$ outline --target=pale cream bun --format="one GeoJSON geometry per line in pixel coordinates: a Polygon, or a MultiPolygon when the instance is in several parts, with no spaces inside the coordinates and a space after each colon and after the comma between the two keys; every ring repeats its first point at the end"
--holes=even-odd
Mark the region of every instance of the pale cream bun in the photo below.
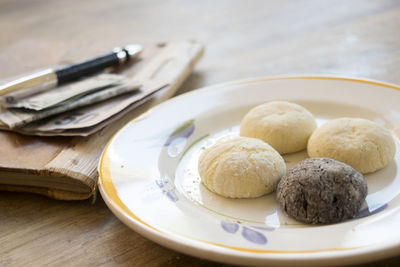
{"type": "Polygon", "coordinates": [[[279,181],[286,171],[286,166],[284,160],[276,150],[266,143],[258,139],[243,137],[237,137],[232,139],[219,140],[212,146],[203,151],[199,159],[198,170],[201,178],[204,184],[209,190],[225,197],[234,198],[255,198],[274,191],[279,181]]]}
{"type": "Polygon", "coordinates": [[[273,101],[255,107],[246,114],[241,123],[240,130],[240,135],[243,136],[261,139],[269,144],[280,153],[283,154],[297,152],[303,150],[307,147],[307,142],[311,134],[316,128],[316,123],[312,114],[303,107],[297,104],[283,101],[273,101]]]}
{"type": "Polygon", "coordinates": [[[359,118],[339,118],[330,121],[315,130],[309,140],[307,149],[309,157],[328,157],[345,163],[351,166],[360,172],[364,174],[373,172],[383,168],[394,158],[395,152],[395,144],[391,133],[385,128],[372,121],[359,118]]]}

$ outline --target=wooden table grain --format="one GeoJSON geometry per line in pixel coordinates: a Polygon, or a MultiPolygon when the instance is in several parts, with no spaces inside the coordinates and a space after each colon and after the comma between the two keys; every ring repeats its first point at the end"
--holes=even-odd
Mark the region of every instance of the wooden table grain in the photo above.
{"type": "MultiPolygon", "coordinates": [[[[396,0],[371,1],[367,0],[302,0],[279,1],[193,0],[149,1],[95,0],[83,1],[1,0],[0,5],[0,80],[45,67],[74,62],[84,50],[88,57],[118,45],[137,42],[147,45],[165,41],[175,41],[192,39],[202,42],[206,47],[206,53],[192,74],[179,91],[183,93],[200,87],[233,80],[255,77],[292,74],[330,74],[367,78],[400,84],[400,2],[396,0]]],[[[121,223],[109,210],[100,196],[94,205],[89,201],[58,201],[32,194],[0,192],[0,266],[115,266],[222,266],[222,264],[188,256],[160,246],[144,238],[121,223]]],[[[367,266],[400,266],[400,256],[362,265],[367,266]]]]}

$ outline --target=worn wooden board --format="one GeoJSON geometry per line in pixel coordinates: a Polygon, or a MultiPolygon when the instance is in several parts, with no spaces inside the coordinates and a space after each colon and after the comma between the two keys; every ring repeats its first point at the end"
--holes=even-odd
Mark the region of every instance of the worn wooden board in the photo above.
{"type": "Polygon", "coordinates": [[[201,56],[204,48],[199,43],[186,41],[162,44],[147,49],[139,62],[119,71],[123,74],[134,77],[141,81],[158,79],[168,81],[169,85],[154,95],[152,99],[135,109],[100,131],[86,138],[78,137],[69,138],[65,137],[50,138],[26,136],[20,134],[0,131],[0,145],[7,153],[0,153],[0,189],[12,191],[25,191],[47,195],[52,198],[68,200],[89,198],[95,194],[97,182],[97,164],[103,148],[112,135],[126,123],[151,107],[172,96],[190,73],[194,65],[201,56]],[[21,176],[31,175],[24,180],[30,182],[40,177],[47,176],[51,177],[46,186],[35,186],[11,185],[4,180],[21,176]],[[82,183],[80,191],[70,188],[56,187],[55,182],[59,182],[61,178],[75,180],[82,183]],[[87,189],[83,188],[86,184],[87,189]]]}

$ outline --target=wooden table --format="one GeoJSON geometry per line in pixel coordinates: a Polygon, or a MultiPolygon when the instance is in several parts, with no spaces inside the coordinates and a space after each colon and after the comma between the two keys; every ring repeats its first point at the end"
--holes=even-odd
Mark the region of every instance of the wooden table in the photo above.
{"type": "MultiPolygon", "coordinates": [[[[183,93],[201,87],[221,82],[245,78],[286,74],[333,74],[368,78],[400,84],[400,2],[396,0],[368,1],[354,0],[321,1],[317,0],[295,1],[182,1],[124,1],[120,0],[84,1],[76,0],[60,1],[2,0],[0,6],[0,79],[52,65],[63,64],[80,58],[83,50],[88,57],[115,46],[136,42],[148,45],[163,41],[194,39],[206,45],[205,55],[178,93],[183,93]]],[[[0,266],[70,265],[75,266],[105,265],[166,266],[221,266],[221,264],[198,259],[178,253],[158,245],[142,237],[121,223],[109,210],[100,196],[94,205],[87,201],[68,202],[54,200],[31,194],[0,192],[0,266]]],[[[399,257],[362,266],[400,266],[399,257]]]]}

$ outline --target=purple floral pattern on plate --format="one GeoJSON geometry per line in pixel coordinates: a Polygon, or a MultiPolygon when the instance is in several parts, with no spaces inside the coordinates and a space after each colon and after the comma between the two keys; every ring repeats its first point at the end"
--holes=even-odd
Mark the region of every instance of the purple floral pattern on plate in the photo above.
{"type": "Polygon", "coordinates": [[[259,244],[265,244],[267,243],[267,239],[261,232],[257,231],[254,230],[247,227],[243,227],[242,230],[242,236],[247,240],[254,243],[259,244]]]}
{"type": "Polygon", "coordinates": [[[221,221],[221,226],[226,232],[231,233],[236,233],[239,229],[239,224],[225,221],[221,221]]]}
{"type": "Polygon", "coordinates": [[[241,223],[239,222],[221,221],[220,225],[225,232],[232,234],[236,234],[239,230],[241,227],[241,235],[244,239],[248,241],[256,244],[263,245],[267,244],[268,240],[266,236],[261,232],[256,230],[266,231],[270,232],[275,230],[275,228],[266,226],[265,227],[255,226],[241,226],[241,223]]]}
{"type": "Polygon", "coordinates": [[[155,180],[156,185],[161,189],[163,194],[168,197],[171,201],[176,202],[180,199],[179,198],[176,193],[175,190],[175,188],[171,184],[169,179],[167,178],[162,178],[155,180]]]}
{"type": "Polygon", "coordinates": [[[384,204],[377,204],[370,207],[365,208],[359,211],[354,217],[355,218],[361,218],[369,216],[377,213],[387,208],[388,204],[386,203],[384,204]]]}
{"type": "Polygon", "coordinates": [[[172,142],[178,138],[187,138],[190,136],[191,136],[195,129],[194,120],[189,120],[180,125],[169,137],[165,143],[164,146],[169,146],[172,142]]]}
{"type": "Polygon", "coordinates": [[[166,191],[165,193],[166,195],[171,201],[176,202],[180,199],[178,197],[175,192],[176,191],[171,190],[170,191],[166,191]]]}

